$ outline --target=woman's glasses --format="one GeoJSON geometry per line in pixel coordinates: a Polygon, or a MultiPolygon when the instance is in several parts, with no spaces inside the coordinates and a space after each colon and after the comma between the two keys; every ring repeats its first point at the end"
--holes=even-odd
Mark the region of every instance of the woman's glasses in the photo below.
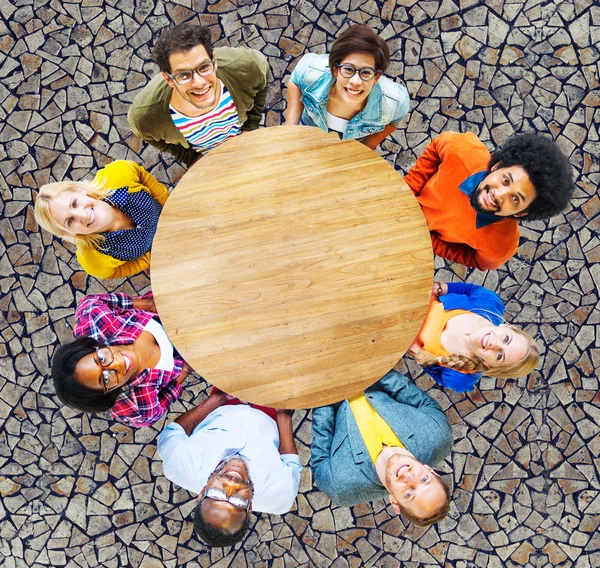
{"type": "MultiPolygon", "coordinates": [[[[111,365],[115,359],[111,349],[107,347],[96,347],[96,354],[98,362],[103,368],[111,365]]],[[[104,388],[104,392],[108,392],[110,390],[112,382],[113,387],[118,384],[118,375],[116,371],[112,369],[102,369],[101,380],[104,388]]]]}
{"type": "Polygon", "coordinates": [[[369,81],[373,79],[377,73],[377,71],[371,67],[356,68],[351,64],[343,63],[345,64],[335,64],[343,78],[351,79],[358,71],[360,79],[364,81],[369,81]]]}

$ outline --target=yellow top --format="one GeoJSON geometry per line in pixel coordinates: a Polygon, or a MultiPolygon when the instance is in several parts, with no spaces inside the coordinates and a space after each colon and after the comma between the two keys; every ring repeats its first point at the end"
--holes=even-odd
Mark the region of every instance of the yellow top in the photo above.
{"type": "MultiPolygon", "coordinates": [[[[132,161],[126,160],[117,160],[98,171],[94,181],[105,189],[117,189],[124,186],[128,186],[128,192],[133,193],[144,190],[148,192],[157,202],[164,206],[169,194],[167,188],[159,182],[141,166],[132,161]]],[[[99,251],[93,247],[89,246],[82,250],[78,248],[76,252],[77,258],[81,266],[87,273],[100,279],[109,279],[125,277],[137,274],[150,267],[150,251],[136,259],[127,261],[116,259],[99,251]]]]}
{"type": "Polygon", "coordinates": [[[375,462],[384,445],[404,448],[403,444],[385,421],[377,412],[369,402],[364,393],[349,399],[349,403],[361,434],[373,463],[375,462]]]}

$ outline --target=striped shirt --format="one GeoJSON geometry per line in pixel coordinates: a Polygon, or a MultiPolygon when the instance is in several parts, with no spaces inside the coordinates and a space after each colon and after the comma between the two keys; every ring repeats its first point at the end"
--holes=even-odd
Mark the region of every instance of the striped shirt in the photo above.
{"type": "Polygon", "coordinates": [[[170,111],[173,122],[193,148],[200,153],[204,153],[224,142],[228,139],[238,135],[241,131],[238,114],[232,98],[222,81],[219,81],[221,89],[219,101],[216,107],[209,112],[198,117],[189,117],[180,113],[170,105],[170,111]]]}

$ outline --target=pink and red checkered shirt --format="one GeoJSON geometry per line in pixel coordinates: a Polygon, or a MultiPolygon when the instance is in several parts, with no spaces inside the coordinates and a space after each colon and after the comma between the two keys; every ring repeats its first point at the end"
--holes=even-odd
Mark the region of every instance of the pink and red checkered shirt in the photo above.
{"type": "MultiPolygon", "coordinates": [[[[76,327],[74,333],[75,337],[91,337],[104,345],[121,345],[133,343],[143,330],[146,325],[156,314],[133,308],[132,297],[123,293],[110,293],[112,294],[87,295],[79,302],[76,312],[76,327]]],[[[170,406],[182,393],[182,386],[175,380],[182,372],[183,360],[179,357],[174,357],[174,368],[170,371],[154,369],[146,369],[136,376],[131,378],[118,398],[111,410],[113,418],[132,427],[148,426],[160,419],[170,406]]],[[[151,298],[152,294],[148,293],[141,298],[151,298]]]]}

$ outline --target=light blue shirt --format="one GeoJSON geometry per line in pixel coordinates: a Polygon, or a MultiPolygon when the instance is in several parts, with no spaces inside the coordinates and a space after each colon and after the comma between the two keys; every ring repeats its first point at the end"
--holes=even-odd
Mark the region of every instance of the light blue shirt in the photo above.
{"type": "Polygon", "coordinates": [[[192,492],[200,493],[214,469],[224,459],[238,452],[246,459],[250,477],[254,485],[252,507],[253,511],[277,514],[283,514],[289,512],[297,495],[302,466],[297,454],[279,454],[279,434],[276,422],[263,412],[244,404],[223,406],[215,410],[188,436],[179,424],[172,422],[158,436],[158,452],[163,462],[164,475],[172,482],[192,492]]]}
{"type": "MultiPolygon", "coordinates": [[[[341,139],[360,139],[377,132],[382,131],[389,123],[397,127],[409,109],[409,97],[406,88],[396,83],[387,77],[381,76],[369,94],[365,108],[349,121],[341,139]]],[[[326,109],[330,90],[335,80],[329,69],[327,54],[321,55],[309,53],[301,58],[291,75],[291,81],[301,89],[301,100],[304,105],[301,121],[304,125],[315,126],[327,131],[327,113],[326,109]]]]}

